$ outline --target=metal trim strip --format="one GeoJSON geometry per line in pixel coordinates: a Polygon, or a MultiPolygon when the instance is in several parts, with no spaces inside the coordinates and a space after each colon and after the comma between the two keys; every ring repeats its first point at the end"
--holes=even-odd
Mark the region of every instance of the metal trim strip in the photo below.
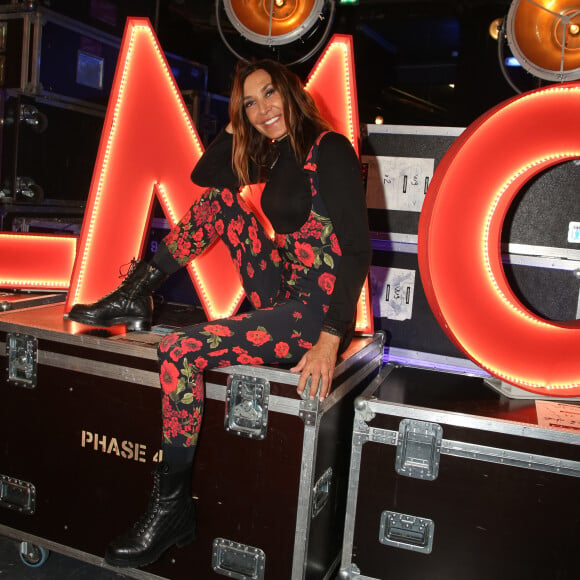
{"type": "MultiPolygon", "coordinates": [[[[554,247],[510,243],[502,245],[502,262],[509,264],[553,269],[574,271],[580,267],[580,250],[554,247]]],[[[371,232],[371,246],[373,250],[388,252],[395,252],[416,254],[418,250],[418,236],[406,234],[383,234],[379,232],[371,232]]]]}
{"type": "Polygon", "coordinates": [[[489,447],[476,444],[465,444],[443,439],[441,443],[441,453],[450,456],[477,460],[497,464],[505,464],[510,466],[544,472],[561,474],[580,478],[580,461],[575,461],[545,456],[489,447]]]}
{"type": "MultiPolygon", "coordinates": [[[[565,260],[580,260],[580,250],[556,247],[530,245],[523,244],[511,243],[507,245],[509,253],[523,255],[527,255],[533,257],[551,258],[565,260]]],[[[503,245],[501,250],[504,250],[503,245]]]]}
{"type": "MultiPolygon", "coordinates": [[[[529,246],[517,245],[519,252],[515,252],[513,248],[516,244],[510,244],[510,253],[502,253],[502,262],[505,264],[518,265],[566,271],[577,271],[580,267],[580,251],[572,250],[559,250],[559,255],[557,254],[558,248],[542,248],[545,250],[554,250],[553,254],[546,252],[544,254],[538,253],[534,253],[536,246],[529,246]],[[563,252],[571,257],[562,257],[563,252]]],[[[541,252],[541,248],[536,251],[541,252]]]]}
{"type": "Polygon", "coordinates": [[[354,540],[354,531],[356,515],[358,491],[360,475],[360,469],[362,454],[362,445],[366,440],[366,438],[356,438],[353,431],[353,440],[351,448],[351,457],[349,471],[345,523],[343,533],[343,547],[340,574],[339,572],[339,578],[349,578],[350,576],[346,576],[348,568],[352,562],[352,556],[354,540]]]}
{"type": "MultiPolygon", "coordinates": [[[[74,559],[91,564],[100,568],[119,573],[119,569],[107,565],[102,558],[40,537],[0,524],[0,535],[10,538],[17,541],[27,541],[36,545],[74,559]]],[[[123,575],[128,578],[134,578],[138,580],[166,580],[165,578],[133,568],[124,568],[123,575]]]]}
{"type": "Polygon", "coordinates": [[[58,342],[76,347],[83,347],[108,352],[112,351],[111,345],[114,345],[115,353],[153,360],[157,360],[157,350],[150,344],[144,343],[138,344],[136,340],[132,340],[126,335],[119,335],[120,339],[109,336],[101,337],[92,335],[72,334],[52,329],[41,328],[26,324],[14,322],[9,319],[9,315],[32,314],[36,308],[44,308],[48,306],[39,306],[20,311],[11,311],[4,313],[0,316],[0,331],[27,334],[33,334],[40,340],[45,340],[49,342],[58,342]]]}
{"type": "Polygon", "coordinates": [[[314,467],[316,463],[318,432],[318,421],[313,425],[305,425],[302,450],[302,464],[299,483],[299,491],[295,532],[295,536],[291,580],[303,580],[306,569],[306,554],[310,530],[311,497],[314,484],[314,467]]]}
{"type": "Polygon", "coordinates": [[[352,576],[352,556],[354,541],[354,535],[361,461],[362,457],[362,446],[368,439],[368,427],[364,421],[373,417],[368,414],[368,407],[366,403],[369,397],[373,396],[377,389],[394,369],[394,365],[386,365],[379,369],[378,374],[364,390],[354,403],[355,413],[353,429],[347,493],[345,520],[343,531],[343,540],[341,561],[339,573],[337,577],[341,580],[351,580],[352,576]]]}
{"type": "Polygon", "coordinates": [[[66,295],[63,293],[57,293],[43,294],[36,296],[30,294],[26,295],[12,294],[5,294],[0,291],[0,312],[11,310],[19,310],[35,306],[64,302],[66,295]],[[10,300],[10,298],[14,298],[14,300],[10,300]]]}
{"type": "Polygon", "coordinates": [[[476,430],[490,431],[503,434],[564,443],[580,444],[580,437],[575,434],[540,427],[533,425],[501,419],[491,419],[450,411],[407,406],[407,405],[376,400],[368,400],[367,403],[370,410],[375,413],[422,420],[429,422],[439,423],[476,430]]]}
{"type": "MultiPolygon", "coordinates": [[[[569,460],[535,454],[530,454],[522,452],[453,440],[442,439],[440,451],[443,455],[488,462],[494,464],[500,464],[550,473],[556,473],[580,478],[580,461],[569,460]]],[[[399,435],[398,431],[371,427],[369,431],[369,440],[375,442],[397,446],[399,435]]]]}
{"type": "Polygon", "coordinates": [[[38,361],[39,365],[43,365],[60,368],[86,374],[94,375],[106,378],[120,380],[137,384],[149,387],[160,388],[158,373],[139,369],[130,368],[126,366],[88,360],[84,358],[52,353],[52,352],[40,350],[38,353],[38,361]]]}
{"type": "Polygon", "coordinates": [[[386,347],[384,355],[383,362],[388,363],[393,363],[409,367],[434,369],[438,371],[445,370],[446,372],[468,376],[486,378],[492,377],[489,373],[469,359],[431,353],[415,350],[406,349],[395,347],[386,347]]]}
{"type": "Polygon", "coordinates": [[[426,126],[392,125],[387,125],[367,124],[362,126],[366,131],[367,135],[376,134],[391,134],[414,135],[439,136],[449,136],[458,137],[466,128],[452,127],[426,126]]]}

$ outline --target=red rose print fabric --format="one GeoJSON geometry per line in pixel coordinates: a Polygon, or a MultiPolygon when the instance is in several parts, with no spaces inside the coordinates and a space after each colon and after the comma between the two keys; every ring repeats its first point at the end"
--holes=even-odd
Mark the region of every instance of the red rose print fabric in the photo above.
{"type": "Polygon", "coordinates": [[[334,287],[335,271],[341,256],[340,245],[318,189],[316,160],[321,134],[306,159],[304,170],[309,177],[312,196],[312,207],[309,217],[298,231],[288,234],[276,234],[272,241],[239,195],[225,189],[209,189],[167,236],[164,241],[177,261],[183,265],[198,256],[219,237],[227,247],[240,275],[245,292],[255,310],[224,319],[194,325],[165,336],[158,347],[162,393],[163,430],[165,443],[183,446],[196,446],[203,413],[203,370],[241,364],[257,365],[280,363],[295,364],[318,338],[334,287]]]}

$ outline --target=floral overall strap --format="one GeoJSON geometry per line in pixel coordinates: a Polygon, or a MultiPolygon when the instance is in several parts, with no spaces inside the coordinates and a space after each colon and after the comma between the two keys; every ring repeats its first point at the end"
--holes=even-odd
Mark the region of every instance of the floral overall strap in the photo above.
{"type": "Polygon", "coordinates": [[[312,201],[309,217],[299,230],[288,234],[276,234],[276,243],[284,257],[284,273],[282,291],[284,297],[302,301],[323,313],[327,311],[330,298],[334,288],[335,272],[342,254],[334,228],[323,199],[319,192],[319,177],[317,169],[318,146],[325,133],[322,133],[317,139],[308,154],[303,169],[310,182],[312,201]]]}
{"type": "Polygon", "coordinates": [[[318,152],[320,143],[323,137],[331,131],[324,131],[319,135],[314,143],[311,148],[306,158],[304,166],[304,170],[308,173],[315,172],[316,174],[317,168],[318,152]]]}
{"type": "Polygon", "coordinates": [[[309,179],[311,185],[312,201],[311,220],[314,219],[320,229],[320,234],[317,236],[321,243],[320,249],[323,253],[321,256],[333,270],[334,266],[333,254],[335,259],[341,255],[340,246],[322,196],[319,193],[319,183],[318,162],[319,146],[322,138],[331,131],[325,131],[319,135],[312,147],[306,159],[304,166],[304,170],[309,179]],[[327,253],[327,243],[331,243],[332,251],[327,253]]]}

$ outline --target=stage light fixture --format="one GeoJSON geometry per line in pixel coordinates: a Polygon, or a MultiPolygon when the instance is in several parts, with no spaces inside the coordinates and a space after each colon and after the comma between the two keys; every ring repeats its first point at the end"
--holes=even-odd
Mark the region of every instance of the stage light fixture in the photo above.
{"type": "Polygon", "coordinates": [[[580,0],[515,0],[510,5],[505,32],[509,46],[513,54],[528,72],[538,78],[550,81],[562,82],[580,79],[580,0]]]}
{"type": "Polygon", "coordinates": [[[225,10],[229,20],[239,33],[250,41],[267,46],[274,46],[287,44],[293,42],[301,37],[316,24],[326,0],[223,0],[225,10]]]}
{"type": "Polygon", "coordinates": [[[491,37],[492,38],[497,41],[501,31],[503,23],[503,18],[496,18],[490,23],[489,28],[488,30],[491,37]]]}
{"type": "Polygon", "coordinates": [[[216,0],[216,21],[221,38],[228,49],[239,59],[248,60],[241,52],[252,52],[252,48],[246,43],[241,48],[226,38],[221,21],[224,13],[231,24],[243,39],[271,50],[276,53],[276,58],[290,65],[306,61],[326,44],[334,18],[335,10],[335,0],[216,0]],[[299,57],[288,59],[280,55],[290,55],[293,51],[301,53],[299,57]]]}

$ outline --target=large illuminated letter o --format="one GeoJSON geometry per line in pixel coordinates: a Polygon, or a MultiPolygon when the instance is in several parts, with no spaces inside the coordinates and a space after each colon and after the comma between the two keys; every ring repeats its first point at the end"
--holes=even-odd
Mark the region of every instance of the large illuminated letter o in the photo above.
{"type": "Polygon", "coordinates": [[[453,144],[438,166],[426,197],[419,224],[419,266],[427,297],[434,313],[445,332],[471,359],[498,378],[537,394],[567,397],[580,396],[580,321],[550,322],[527,310],[513,293],[502,267],[500,246],[502,226],[510,205],[523,185],[539,172],[564,161],[580,157],[580,83],[566,83],[530,92],[507,101],[492,109],[469,126],[453,144]]]}

